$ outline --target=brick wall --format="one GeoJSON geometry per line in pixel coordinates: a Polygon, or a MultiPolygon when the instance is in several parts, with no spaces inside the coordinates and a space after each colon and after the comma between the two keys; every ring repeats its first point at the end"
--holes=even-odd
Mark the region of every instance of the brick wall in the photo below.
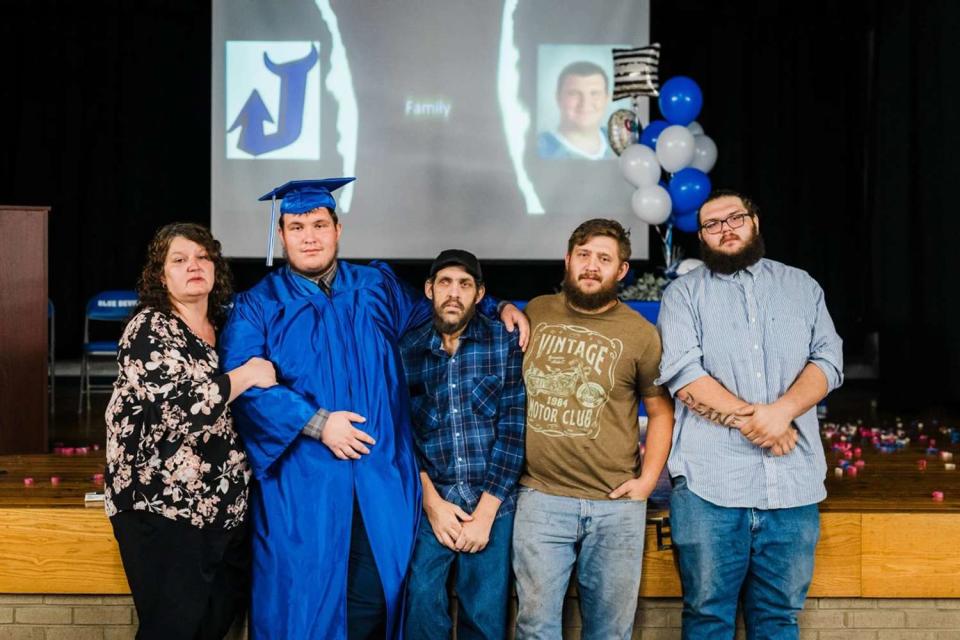
{"type": "MultiPolygon", "coordinates": [[[[801,615],[801,640],[960,640],[960,599],[825,599],[810,599],[801,615]]],[[[0,640],[133,640],[136,628],[136,615],[130,597],[23,595],[0,595],[0,640]]],[[[638,640],[680,640],[681,609],[679,599],[645,599],[639,605],[634,638],[638,640]]],[[[565,639],[578,640],[581,623],[575,599],[570,599],[564,615],[565,639]]],[[[244,635],[238,627],[228,636],[228,640],[241,640],[244,635]]]]}
{"type": "MultiPolygon", "coordinates": [[[[41,595],[0,595],[0,640],[134,640],[136,632],[136,614],[131,596],[41,595]]],[[[235,628],[228,637],[229,640],[240,640],[245,635],[235,628]]]]}
{"type": "MultiPolygon", "coordinates": [[[[800,616],[800,640],[960,640],[960,599],[868,599],[810,598],[800,616]]],[[[634,640],[681,640],[681,603],[679,599],[641,599],[637,614],[633,636],[634,640]]],[[[579,640],[581,622],[575,599],[568,598],[564,613],[564,640],[579,640]]],[[[741,625],[737,635],[738,640],[745,638],[741,625]]]]}
{"type": "MultiPolygon", "coordinates": [[[[800,616],[800,640],[960,640],[960,599],[884,599],[856,598],[848,599],[830,598],[816,599],[810,598],[800,616]]],[[[640,603],[633,637],[637,640],[680,640],[681,608],[679,599],[647,599],[640,603]]],[[[571,627],[579,625],[579,616],[567,614],[571,627]]],[[[574,628],[568,638],[580,638],[574,628]]],[[[741,628],[737,634],[738,638],[745,638],[741,628]]]]}

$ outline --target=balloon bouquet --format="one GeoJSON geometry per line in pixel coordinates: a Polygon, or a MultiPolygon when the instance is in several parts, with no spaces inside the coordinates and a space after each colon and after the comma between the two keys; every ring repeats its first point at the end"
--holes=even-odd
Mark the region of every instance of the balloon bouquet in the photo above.
{"type": "MultiPolygon", "coordinates": [[[[633,211],[639,219],[655,227],[662,241],[667,274],[674,277],[680,264],[679,256],[673,245],[673,229],[691,233],[698,230],[697,211],[711,192],[711,182],[707,175],[717,161],[717,146],[696,121],[703,104],[702,92],[695,81],[685,76],[675,76],[658,88],[659,43],[648,46],[632,49],[614,49],[614,100],[631,96],[634,100],[634,111],[622,109],[612,115],[608,124],[608,134],[611,147],[620,157],[620,168],[625,178],[636,188],[631,201],[633,211]],[[663,119],[652,120],[644,129],[639,122],[639,100],[643,97],[656,97],[663,119]],[[664,173],[669,174],[666,182],[662,178],[664,173]]],[[[683,264],[690,268],[696,264],[683,264]]]]}

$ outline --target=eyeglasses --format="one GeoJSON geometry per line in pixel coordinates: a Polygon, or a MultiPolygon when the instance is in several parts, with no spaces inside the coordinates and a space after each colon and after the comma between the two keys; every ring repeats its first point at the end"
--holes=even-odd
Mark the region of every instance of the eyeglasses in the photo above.
{"type": "Polygon", "coordinates": [[[715,219],[704,223],[699,227],[708,234],[719,234],[722,230],[723,225],[725,222],[731,230],[741,228],[744,224],[746,219],[753,216],[753,213],[743,212],[737,212],[723,219],[715,219]]]}

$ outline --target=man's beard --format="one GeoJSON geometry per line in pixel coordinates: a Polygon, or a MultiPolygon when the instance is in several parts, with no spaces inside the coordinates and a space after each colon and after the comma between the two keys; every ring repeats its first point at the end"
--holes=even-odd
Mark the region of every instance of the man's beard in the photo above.
{"type": "Polygon", "coordinates": [[[585,293],[579,289],[573,275],[568,271],[565,275],[562,287],[563,292],[567,300],[573,307],[587,311],[593,311],[604,307],[617,299],[618,289],[618,282],[614,280],[608,284],[601,283],[601,288],[592,293],[585,293]]]}
{"type": "Polygon", "coordinates": [[[440,314],[443,307],[449,302],[449,298],[440,308],[434,307],[433,320],[433,325],[439,334],[455,334],[464,328],[470,321],[474,315],[476,306],[475,302],[468,306],[461,303],[464,313],[458,321],[452,322],[448,321],[440,314]]]}
{"type": "Polygon", "coordinates": [[[755,231],[753,236],[740,251],[730,254],[717,251],[709,247],[702,239],[700,240],[701,256],[706,266],[713,272],[727,275],[731,275],[758,262],[765,255],[765,246],[762,236],[759,231],[755,231]]]}

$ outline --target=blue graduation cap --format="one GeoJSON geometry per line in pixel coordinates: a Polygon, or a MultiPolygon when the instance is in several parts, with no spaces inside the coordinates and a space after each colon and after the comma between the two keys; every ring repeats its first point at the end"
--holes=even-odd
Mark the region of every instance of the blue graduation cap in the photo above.
{"type": "Polygon", "coordinates": [[[268,243],[266,261],[266,266],[272,266],[277,223],[276,200],[281,198],[280,214],[300,214],[307,213],[321,207],[326,208],[332,212],[336,211],[336,202],[333,196],[332,192],[355,180],[355,176],[336,178],[309,180],[298,180],[290,181],[260,197],[258,201],[271,200],[271,219],[268,231],[268,243]]]}

